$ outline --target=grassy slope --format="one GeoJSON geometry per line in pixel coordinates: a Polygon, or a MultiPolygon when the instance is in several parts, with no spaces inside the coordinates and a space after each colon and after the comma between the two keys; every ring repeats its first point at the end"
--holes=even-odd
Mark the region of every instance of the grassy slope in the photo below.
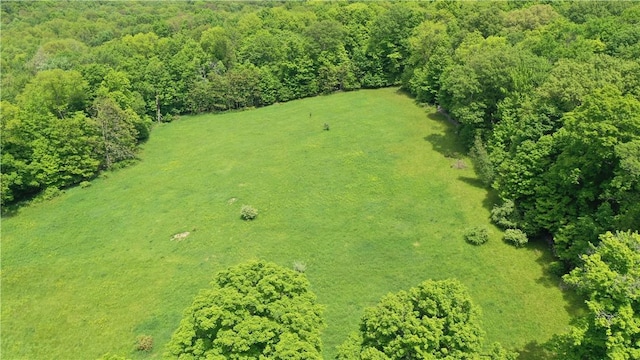
{"type": "Polygon", "coordinates": [[[571,303],[543,270],[548,257],[539,247],[517,250],[502,243],[497,228],[487,245],[475,248],[461,240],[465,227],[488,223],[488,192],[479,186],[471,169],[455,170],[443,153],[456,150],[450,126],[393,89],[345,93],[302,100],[246,112],[191,117],[157,128],[143,150],[141,163],[98,180],[88,189],[74,188],[50,202],[35,205],[2,222],[2,359],[94,358],[108,352],[141,357],[131,351],[137,334],[153,334],[157,346],[151,357],[160,357],[164,345],[177,325],[183,310],[218,270],[248,259],[261,258],[290,267],[295,260],[307,263],[307,274],[321,303],[326,305],[325,355],[328,359],[350,331],[355,331],[364,307],[375,304],[384,294],[413,286],[425,279],[458,278],[467,285],[476,303],[482,307],[488,338],[514,348],[545,340],[552,334],[564,330],[570,320],[571,303]],[[238,220],[241,204],[251,204],[260,210],[259,218],[252,223],[238,220]],[[180,242],[170,241],[172,234],[192,230],[191,236],[180,242]],[[321,131],[324,122],[330,123],[331,131],[321,131]]]}

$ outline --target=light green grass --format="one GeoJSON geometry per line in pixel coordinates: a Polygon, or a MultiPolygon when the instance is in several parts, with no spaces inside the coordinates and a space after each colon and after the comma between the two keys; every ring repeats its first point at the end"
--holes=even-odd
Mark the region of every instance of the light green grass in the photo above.
{"type": "Polygon", "coordinates": [[[467,227],[487,224],[491,200],[470,169],[456,170],[444,153],[457,150],[450,125],[392,88],[338,94],[296,101],[244,112],[188,117],[155,129],[137,164],[95,181],[89,189],[74,188],[52,201],[31,206],[2,221],[2,359],[93,359],[109,352],[139,358],[160,357],[185,308],[200,289],[206,287],[216,271],[249,259],[263,259],[291,267],[296,260],[307,264],[306,272],[320,303],[325,304],[324,354],[329,359],[349,332],[355,331],[364,308],[375,304],[386,293],[411,288],[426,279],[458,278],[468,287],[475,302],[481,306],[488,341],[499,341],[511,349],[542,342],[567,328],[574,305],[544,271],[550,256],[540,247],[516,249],[501,242],[499,230],[493,227],[490,242],[478,248],[465,243],[462,236],[467,227]],[[156,346],[150,355],[133,352],[136,335],[153,335],[156,346]],[[240,221],[240,206],[250,204],[260,211],[254,222],[240,221]],[[184,241],[170,241],[172,234],[192,231],[184,241]],[[325,122],[330,124],[330,131],[322,131],[325,122]]]}

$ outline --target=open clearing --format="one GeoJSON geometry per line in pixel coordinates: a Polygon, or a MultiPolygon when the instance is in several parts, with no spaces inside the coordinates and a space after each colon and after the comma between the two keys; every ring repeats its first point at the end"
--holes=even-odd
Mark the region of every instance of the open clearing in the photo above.
{"type": "Polygon", "coordinates": [[[216,271],[249,259],[265,259],[291,268],[295,262],[306,264],[306,272],[320,303],[325,305],[324,356],[330,359],[347,334],[356,330],[364,307],[375,304],[385,294],[414,286],[426,279],[458,278],[468,287],[475,302],[481,307],[488,342],[499,341],[509,348],[525,348],[533,359],[537,344],[566,329],[577,306],[545,270],[550,256],[541,245],[518,250],[502,243],[499,230],[493,227],[490,242],[477,248],[463,242],[464,228],[488,223],[491,195],[480,186],[471,168],[457,169],[445,154],[457,151],[452,126],[435,114],[435,108],[420,108],[409,98],[390,88],[346,93],[300,100],[249,111],[187,117],[155,129],[137,164],[94,181],[92,187],[71,189],[57,199],[22,209],[19,214],[2,220],[2,359],[94,359],[108,352],[136,358],[159,358],[183,311],[200,289],[206,287],[216,271]],[[139,334],[153,335],[155,346],[153,353],[135,353],[133,344],[139,334]],[[240,220],[241,205],[253,205],[260,213],[252,223],[240,220]],[[330,125],[330,131],[323,131],[324,122],[330,125]]]}

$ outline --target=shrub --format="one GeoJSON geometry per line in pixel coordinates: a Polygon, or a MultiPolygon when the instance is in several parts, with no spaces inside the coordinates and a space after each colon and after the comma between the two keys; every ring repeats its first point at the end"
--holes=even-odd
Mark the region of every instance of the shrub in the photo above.
{"type": "Polygon", "coordinates": [[[136,350],[141,351],[151,351],[153,348],[153,337],[149,335],[141,335],[137,337],[136,350]]]}
{"type": "Polygon", "coordinates": [[[503,236],[504,241],[513,245],[516,247],[521,247],[527,244],[528,240],[527,235],[522,231],[518,229],[507,229],[504,234],[504,238],[503,236]]]}
{"type": "Polygon", "coordinates": [[[56,187],[48,187],[39,195],[34,199],[34,202],[47,201],[57,197],[63,194],[63,191],[56,187]]]}
{"type": "Polygon", "coordinates": [[[91,182],[87,181],[83,181],[79,184],[81,188],[86,188],[91,186],[91,182]]]}
{"type": "Polygon", "coordinates": [[[293,269],[296,271],[300,273],[304,273],[306,270],[306,264],[302,262],[298,261],[294,261],[293,265],[293,269]]]}
{"type": "Polygon", "coordinates": [[[245,220],[252,220],[256,218],[258,214],[258,210],[253,207],[249,205],[243,205],[241,209],[241,218],[245,220]]]}
{"type": "Polygon", "coordinates": [[[517,225],[515,218],[515,206],[514,202],[510,200],[506,200],[500,205],[494,205],[491,211],[491,218],[494,223],[499,226],[506,229],[511,228],[515,228],[517,225]]]}
{"type": "Polygon", "coordinates": [[[480,226],[466,230],[464,237],[467,242],[474,245],[482,245],[488,241],[488,232],[487,228],[480,226]]]}

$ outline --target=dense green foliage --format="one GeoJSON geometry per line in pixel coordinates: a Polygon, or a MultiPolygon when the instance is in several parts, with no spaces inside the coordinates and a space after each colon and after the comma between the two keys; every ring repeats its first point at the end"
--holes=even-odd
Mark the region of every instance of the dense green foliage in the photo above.
{"type": "Polygon", "coordinates": [[[487,227],[477,226],[467,230],[464,235],[465,241],[471,244],[476,245],[481,245],[485,243],[489,240],[489,235],[487,227]]]}
{"type": "Polygon", "coordinates": [[[249,205],[243,205],[240,212],[241,214],[241,218],[245,220],[252,220],[256,218],[258,214],[258,210],[253,207],[249,205]]]}
{"type": "Polygon", "coordinates": [[[210,289],[201,291],[187,310],[178,328],[167,346],[169,357],[179,359],[246,359],[251,358],[288,359],[321,359],[320,353],[321,349],[320,332],[323,327],[322,307],[316,304],[315,295],[310,291],[308,282],[303,274],[269,263],[255,261],[233,267],[217,274],[210,289]]]}
{"type": "Polygon", "coordinates": [[[504,241],[513,245],[517,247],[522,247],[528,243],[528,238],[526,234],[522,230],[518,229],[506,229],[504,233],[504,238],[503,236],[504,241]]]}
{"type": "Polygon", "coordinates": [[[565,281],[587,297],[588,315],[582,319],[578,325],[572,327],[571,331],[559,340],[559,353],[561,358],[570,360],[590,358],[609,359],[635,359],[640,358],[640,290],[640,235],[636,232],[619,232],[615,234],[609,232],[602,235],[598,246],[593,246],[590,254],[581,256],[583,264],[564,277],[565,281]]]}
{"type": "MultiPolygon", "coordinates": [[[[385,296],[376,307],[366,309],[360,325],[360,332],[351,336],[341,347],[337,358],[346,360],[359,359],[479,359],[482,351],[482,341],[484,334],[479,322],[479,309],[475,306],[463,285],[455,280],[434,281],[428,280],[414,288],[385,296]]],[[[497,360],[511,358],[507,353],[504,357],[489,357],[497,360]]]]}

